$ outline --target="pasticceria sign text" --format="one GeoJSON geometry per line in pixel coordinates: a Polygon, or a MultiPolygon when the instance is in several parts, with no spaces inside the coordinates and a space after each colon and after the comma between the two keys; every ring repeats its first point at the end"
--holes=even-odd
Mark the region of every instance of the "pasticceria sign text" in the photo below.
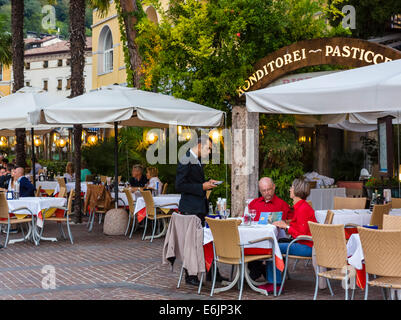
{"type": "Polygon", "coordinates": [[[240,98],[245,92],[256,90],[265,87],[278,78],[290,72],[304,67],[328,64],[331,65],[339,65],[351,67],[358,67],[390,61],[401,58],[401,52],[385,46],[371,42],[359,39],[345,38],[323,38],[298,42],[277,51],[258,61],[254,67],[254,71],[237,91],[240,98]]]}

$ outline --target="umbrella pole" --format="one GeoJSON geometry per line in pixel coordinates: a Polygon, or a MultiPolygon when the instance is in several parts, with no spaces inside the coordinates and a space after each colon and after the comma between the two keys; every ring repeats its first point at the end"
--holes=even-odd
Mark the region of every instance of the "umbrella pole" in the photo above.
{"type": "Polygon", "coordinates": [[[31,131],[31,138],[32,162],[32,169],[33,177],[32,181],[33,181],[34,190],[36,191],[36,178],[35,161],[35,154],[34,137],[34,129],[32,126],[31,131]]]}
{"type": "Polygon", "coordinates": [[[115,208],[119,207],[118,206],[118,162],[118,123],[116,122],[114,122],[114,140],[115,138],[114,145],[114,154],[115,172],[115,176],[114,181],[115,181],[114,185],[115,197],[115,208]]]}

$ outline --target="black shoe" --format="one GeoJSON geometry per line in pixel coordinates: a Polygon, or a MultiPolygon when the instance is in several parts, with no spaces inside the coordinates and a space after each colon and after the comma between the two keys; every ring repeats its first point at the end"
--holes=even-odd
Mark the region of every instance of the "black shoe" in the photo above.
{"type": "Polygon", "coordinates": [[[195,286],[199,286],[200,282],[197,277],[198,276],[187,276],[185,279],[186,284],[195,286]]]}
{"type": "Polygon", "coordinates": [[[4,246],[0,244],[0,249],[4,248],[4,246]]]}

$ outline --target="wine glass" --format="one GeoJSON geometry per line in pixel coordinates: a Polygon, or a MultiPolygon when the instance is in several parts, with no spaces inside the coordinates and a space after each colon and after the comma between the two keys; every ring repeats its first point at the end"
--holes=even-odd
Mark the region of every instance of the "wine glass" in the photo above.
{"type": "Polygon", "coordinates": [[[250,208],[249,213],[251,217],[251,224],[253,223],[256,216],[256,211],[255,209],[251,209],[250,208]]]}

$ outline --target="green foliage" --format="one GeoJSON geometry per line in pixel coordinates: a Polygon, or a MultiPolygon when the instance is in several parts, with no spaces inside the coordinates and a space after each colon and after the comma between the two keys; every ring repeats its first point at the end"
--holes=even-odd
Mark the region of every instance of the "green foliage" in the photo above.
{"type": "MultiPolygon", "coordinates": [[[[57,28],[60,28],[60,35],[67,40],[69,37],[69,0],[24,0],[24,35],[28,31],[39,33],[57,34],[57,28]],[[55,6],[56,20],[56,29],[52,29],[46,30],[42,28],[42,20],[47,13],[43,14],[41,10],[43,6],[48,4],[55,6]]],[[[9,32],[11,29],[10,19],[11,15],[11,0],[2,0],[0,3],[0,15],[5,14],[7,18],[5,21],[9,32]]],[[[88,5],[86,9],[85,21],[86,33],[87,36],[91,36],[92,32],[91,30],[92,20],[92,10],[88,5]]]]}
{"type": "Polygon", "coordinates": [[[0,18],[0,64],[6,65],[10,65],[12,61],[12,48],[11,50],[12,40],[11,33],[8,31],[6,22],[8,17],[1,13],[0,18]]]}
{"type": "Polygon", "coordinates": [[[333,172],[332,176],[336,181],[340,180],[353,181],[359,179],[360,171],[363,166],[364,158],[364,154],[362,150],[356,150],[352,152],[339,153],[333,160],[333,172]]]}
{"type": "MultiPolygon", "coordinates": [[[[60,160],[55,161],[49,160],[39,159],[39,161],[38,161],[42,166],[43,167],[47,167],[47,171],[49,172],[52,171],[56,174],[59,173],[62,175],[65,173],[65,169],[68,161],[64,161],[60,160]]],[[[28,166],[31,166],[31,159],[27,159],[27,162],[28,166]]]]}
{"type": "MultiPolygon", "coordinates": [[[[388,0],[384,1],[380,0],[345,0],[333,5],[340,11],[346,5],[351,5],[355,8],[356,16],[356,29],[352,30],[352,35],[353,37],[366,39],[371,37],[384,35],[387,30],[388,30],[391,19],[391,17],[401,12],[401,1],[397,0],[388,0]]],[[[334,25],[341,24],[342,16],[339,16],[331,22],[334,25]]]]}
{"type": "Polygon", "coordinates": [[[192,0],[186,1],[171,1],[170,11],[164,12],[157,0],[148,1],[157,8],[163,20],[158,26],[146,19],[142,19],[138,25],[139,35],[137,39],[143,59],[144,87],[172,94],[177,97],[182,98],[222,110],[227,108],[228,103],[233,104],[237,102],[236,90],[248,75],[257,60],[284,46],[300,40],[348,33],[339,27],[328,31],[324,14],[316,18],[316,13],[322,10],[323,2],[308,0],[285,0],[281,1],[263,0],[214,0],[205,2],[192,0]]]}

